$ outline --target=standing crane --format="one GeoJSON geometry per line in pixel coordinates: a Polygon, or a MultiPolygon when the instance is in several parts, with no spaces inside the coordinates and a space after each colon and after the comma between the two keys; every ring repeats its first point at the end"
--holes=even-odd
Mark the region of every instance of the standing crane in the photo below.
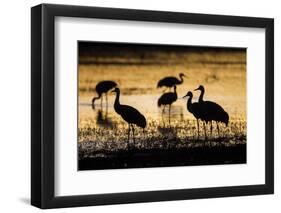
{"type": "Polygon", "coordinates": [[[119,100],[120,98],[120,90],[117,86],[112,92],[116,92],[116,96],[114,104],[114,108],[115,112],[121,116],[128,124],[128,146],[129,148],[130,132],[130,131],[132,127],[133,139],[134,143],[135,143],[134,132],[134,125],[135,125],[144,129],[145,128],[147,123],[146,120],[146,119],[138,110],[131,106],[127,105],[122,105],[119,100]]]}
{"type": "Polygon", "coordinates": [[[192,92],[188,91],[186,95],[184,96],[183,97],[183,98],[188,97],[187,104],[187,110],[191,113],[192,113],[195,118],[196,118],[197,122],[197,126],[198,134],[197,138],[198,140],[200,135],[199,131],[200,133],[199,124],[199,120],[200,118],[203,122],[205,133],[205,139],[206,137],[206,129],[204,121],[204,115],[202,111],[200,110],[200,106],[198,102],[196,102],[192,103],[192,100],[193,96],[192,92]]]}
{"type": "Polygon", "coordinates": [[[177,85],[179,85],[183,83],[183,77],[187,77],[182,73],[180,73],[179,76],[180,79],[177,78],[173,76],[169,76],[162,79],[158,81],[157,88],[160,88],[164,86],[169,88],[169,89],[177,85]]]}
{"type": "Polygon", "coordinates": [[[168,105],[169,107],[169,125],[170,123],[170,114],[172,102],[173,104],[177,99],[176,85],[175,87],[174,85],[174,92],[169,92],[162,94],[160,98],[158,100],[158,107],[164,106],[162,112],[162,116],[165,110],[165,106],[168,105]]]}
{"type": "Polygon", "coordinates": [[[201,91],[198,102],[202,111],[204,111],[204,116],[203,114],[204,119],[207,123],[210,122],[211,124],[211,136],[212,134],[212,121],[215,121],[217,125],[218,135],[220,136],[219,126],[219,122],[221,122],[225,124],[227,127],[229,120],[229,116],[227,112],[218,104],[214,102],[208,101],[204,101],[203,99],[205,91],[204,87],[201,85],[194,91],[198,90],[201,91]]]}
{"type": "Polygon", "coordinates": [[[101,99],[101,109],[102,107],[102,95],[105,94],[106,98],[106,109],[108,106],[108,99],[107,95],[108,91],[109,91],[117,86],[117,83],[113,81],[107,80],[103,81],[101,81],[96,85],[95,89],[98,95],[98,97],[94,97],[92,100],[92,107],[95,108],[95,102],[97,99],[101,99]]]}

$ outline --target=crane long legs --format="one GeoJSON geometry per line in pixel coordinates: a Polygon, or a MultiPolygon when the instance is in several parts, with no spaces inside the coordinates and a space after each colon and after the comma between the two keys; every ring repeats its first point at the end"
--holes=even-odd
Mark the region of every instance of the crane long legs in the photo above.
{"type": "Polygon", "coordinates": [[[162,120],[165,127],[165,125],[164,114],[165,110],[165,104],[162,110],[162,120]]]}
{"type": "Polygon", "coordinates": [[[220,133],[219,126],[218,122],[216,122],[217,124],[218,136],[219,137],[220,137],[220,133]]]}
{"type": "Polygon", "coordinates": [[[206,129],[206,125],[205,121],[203,121],[204,133],[205,137],[204,144],[205,147],[205,143],[207,139],[206,129]]]}
{"type": "Polygon", "coordinates": [[[169,126],[170,124],[170,115],[171,109],[171,105],[169,105],[169,126]]]}
{"type": "Polygon", "coordinates": [[[134,124],[130,124],[129,122],[128,127],[128,135],[127,148],[131,148],[129,147],[130,141],[130,132],[132,128],[133,139],[133,143],[135,147],[135,136],[134,131],[135,133],[134,129],[135,131],[134,126],[134,124]]]}
{"type": "Polygon", "coordinates": [[[106,92],[105,96],[106,94],[106,110],[108,110],[108,96],[106,92]]]}
{"type": "Polygon", "coordinates": [[[199,130],[199,119],[195,119],[197,120],[197,132],[198,130],[197,140],[198,140],[200,135],[199,130]]]}
{"type": "Polygon", "coordinates": [[[108,95],[106,92],[104,95],[102,94],[101,93],[99,100],[100,98],[100,106],[103,111],[103,97],[105,95],[106,103],[106,111],[108,111],[108,95]]]}
{"type": "MultiPolygon", "coordinates": [[[[171,105],[168,105],[168,118],[169,126],[171,122],[170,123],[171,119],[171,105]]],[[[165,109],[166,105],[165,104],[162,110],[162,120],[165,127],[164,117],[165,109]]]]}
{"type": "Polygon", "coordinates": [[[130,134],[130,124],[128,124],[128,135],[127,148],[129,148],[130,134]]]}
{"type": "Polygon", "coordinates": [[[133,143],[135,147],[135,142],[134,129],[134,125],[132,123],[132,127],[133,137],[133,143]]]}

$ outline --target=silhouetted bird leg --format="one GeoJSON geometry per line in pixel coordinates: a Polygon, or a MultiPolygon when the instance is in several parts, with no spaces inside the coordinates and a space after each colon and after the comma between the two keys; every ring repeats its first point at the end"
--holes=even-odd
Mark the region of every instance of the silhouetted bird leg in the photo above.
{"type": "Polygon", "coordinates": [[[108,111],[106,109],[105,116],[106,121],[108,118],[108,111]]]}
{"type": "Polygon", "coordinates": [[[212,137],[212,132],[213,126],[212,125],[212,121],[209,123],[211,123],[210,130],[210,137],[212,137]]]}
{"type": "Polygon", "coordinates": [[[218,122],[216,122],[217,124],[218,136],[220,139],[220,133],[219,126],[218,122]]]}
{"type": "Polygon", "coordinates": [[[162,110],[162,119],[164,127],[165,127],[164,115],[165,109],[165,104],[162,110]]]}
{"type": "Polygon", "coordinates": [[[130,136],[130,124],[128,122],[128,137],[127,148],[129,148],[129,144],[130,136]]]}
{"type": "Polygon", "coordinates": [[[229,133],[230,135],[230,131],[229,126],[226,125],[225,127],[225,131],[223,132],[222,137],[226,137],[229,133]]]}
{"type": "MultiPolygon", "coordinates": [[[[212,132],[213,130],[212,121],[210,121],[210,139],[212,138],[212,132]]],[[[212,140],[209,140],[208,144],[210,148],[212,142],[210,141],[212,140]]],[[[208,124],[208,123],[207,122],[207,124],[208,124]]]]}
{"type": "Polygon", "coordinates": [[[132,127],[133,137],[133,142],[135,148],[135,142],[134,129],[134,125],[132,123],[132,127]]]}
{"type": "Polygon", "coordinates": [[[169,126],[170,124],[170,115],[171,109],[171,105],[169,105],[169,126]]]}
{"type": "Polygon", "coordinates": [[[105,113],[105,118],[107,119],[108,112],[108,108],[106,108],[105,113]]]}
{"type": "Polygon", "coordinates": [[[205,138],[204,143],[204,145],[205,147],[205,143],[207,139],[206,128],[206,124],[203,120],[204,132],[205,138]]]}
{"type": "Polygon", "coordinates": [[[102,110],[103,106],[103,96],[101,94],[101,106],[100,104],[102,110]]]}
{"type": "Polygon", "coordinates": [[[199,132],[199,119],[197,119],[197,129],[198,135],[197,136],[197,140],[199,140],[200,133],[199,132]]]}
{"type": "Polygon", "coordinates": [[[162,116],[164,114],[165,110],[165,104],[162,110],[162,116]]]}
{"type": "Polygon", "coordinates": [[[108,96],[106,92],[106,110],[108,107],[108,96]]]}
{"type": "Polygon", "coordinates": [[[145,128],[143,128],[143,137],[144,135],[143,140],[140,140],[140,148],[144,147],[144,142],[146,139],[146,135],[145,128]]]}

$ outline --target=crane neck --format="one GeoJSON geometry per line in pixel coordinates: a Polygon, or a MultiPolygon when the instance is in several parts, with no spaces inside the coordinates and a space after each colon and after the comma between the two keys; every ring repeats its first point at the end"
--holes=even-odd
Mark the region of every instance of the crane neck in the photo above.
{"type": "Polygon", "coordinates": [[[92,101],[93,105],[96,100],[101,98],[101,94],[99,93],[98,92],[98,96],[93,98],[92,101]]]}
{"type": "Polygon", "coordinates": [[[177,95],[176,86],[174,89],[174,94],[177,100],[177,95]]]}
{"type": "Polygon", "coordinates": [[[178,76],[180,77],[180,83],[183,83],[183,76],[182,75],[178,76]]]}
{"type": "Polygon", "coordinates": [[[203,90],[202,89],[199,97],[199,102],[203,102],[203,99],[205,91],[203,90]]]}
{"type": "Polygon", "coordinates": [[[116,93],[115,103],[114,101],[114,107],[116,111],[119,109],[120,104],[119,100],[120,96],[120,92],[118,90],[116,93]]]}
{"type": "Polygon", "coordinates": [[[187,101],[187,107],[190,112],[191,110],[192,102],[192,98],[194,97],[190,96],[189,97],[187,101]]]}

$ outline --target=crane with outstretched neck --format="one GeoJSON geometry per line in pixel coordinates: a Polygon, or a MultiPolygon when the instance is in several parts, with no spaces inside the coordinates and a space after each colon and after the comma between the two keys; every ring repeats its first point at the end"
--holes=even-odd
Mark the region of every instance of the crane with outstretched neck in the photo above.
{"type": "Polygon", "coordinates": [[[192,101],[193,95],[191,91],[186,92],[188,93],[182,98],[188,97],[187,104],[187,110],[191,113],[192,113],[195,118],[196,118],[197,124],[197,129],[198,133],[197,135],[197,139],[199,139],[200,133],[199,123],[199,119],[201,119],[203,121],[205,136],[206,139],[206,129],[204,121],[204,115],[200,110],[200,106],[198,102],[196,102],[192,103],[192,101]]]}
{"type": "Polygon", "coordinates": [[[166,87],[170,88],[169,89],[177,85],[179,85],[183,83],[183,77],[187,77],[182,73],[180,73],[179,76],[180,79],[177,78],[173,76],[164,77],[164,78],[158,81],[157,88],[166,87]]]}
{"type": "Polygon", "coordinates": [[[201,85],[194,91],[198,90],[201,92],[199,98],[198,102],[200,106],[200,108],[204,113],[203,117],[204,119],[207,123],[210,122],[211,126],[211,136],[212,134],[212,121],[215,121],[217,125],[218,134],[220,137],[219,122],[224,123],[227,127],[229,120],[229,116],[227,112],[218,104],[214,102],[210,101],[204,101],[203,99],[205,91],[204,87],[201,85]]]}

